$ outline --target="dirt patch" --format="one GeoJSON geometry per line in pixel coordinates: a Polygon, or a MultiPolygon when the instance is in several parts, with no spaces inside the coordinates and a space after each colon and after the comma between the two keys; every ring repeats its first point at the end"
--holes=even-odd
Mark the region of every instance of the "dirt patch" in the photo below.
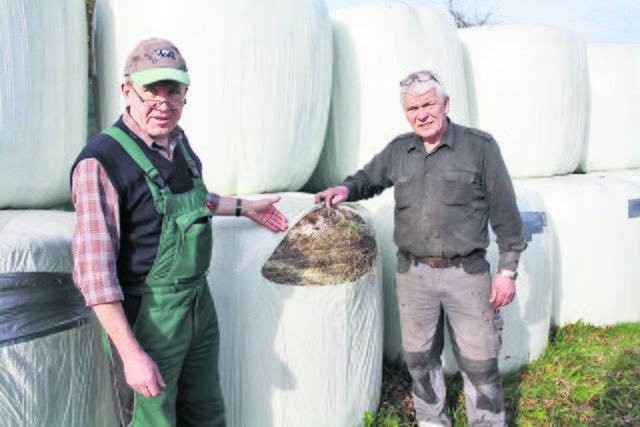
{"type": "Polygon", "coordinates": [[[330,209],[323,208],[312,211],[293,227],[261,269],[264,277],[276,283],[301,286],[316,285],[337,285],[353,282],[371,271],[377,256],[377,250],[374,233],[359,215],[350,210],[339,208],[330,209]]]}

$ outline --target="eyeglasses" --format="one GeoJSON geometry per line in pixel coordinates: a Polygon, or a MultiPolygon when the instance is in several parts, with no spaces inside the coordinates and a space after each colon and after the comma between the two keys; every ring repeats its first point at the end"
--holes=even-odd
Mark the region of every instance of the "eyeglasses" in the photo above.
{"type": "Polygon", "coordinates": [[[400,81],[400,86],[410,86],[414,81],[421,82],[426,82],[430,80],[434,80],[437,84],[441,84],[434,74],[430,73],[415,73],[400,81]]]}
{"type": "Polygon", "coordinates": [[[164,102],[168,105],[170,109],[176,110],[181,108],[188,103],[185,97],[177,101],[157,100],[153,100],[144,98],[137,92],[133,86],[130,86],[131,88],[136,94],[144,106],[151,109],[158,109],[164,102]]]}

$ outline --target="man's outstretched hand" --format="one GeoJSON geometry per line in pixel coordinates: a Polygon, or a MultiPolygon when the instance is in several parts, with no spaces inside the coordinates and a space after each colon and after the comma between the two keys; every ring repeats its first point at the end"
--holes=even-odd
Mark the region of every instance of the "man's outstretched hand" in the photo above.
{"type": "Polygon", "coordinates": [[[251,200],[243,199],[242,215],[267,228],[275,232],[285,231],[288,227],[288,221],[284,214],[282,214],[276,207],[272,206],[281,199],[279,195],[274,197],[256,200],[251,200]]]}

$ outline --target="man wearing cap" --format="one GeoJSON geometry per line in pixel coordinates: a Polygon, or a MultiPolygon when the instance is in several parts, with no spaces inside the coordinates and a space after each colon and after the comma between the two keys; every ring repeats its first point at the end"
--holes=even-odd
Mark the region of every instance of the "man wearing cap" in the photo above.
{"type": "Polygon", "coordinates": [[[411,74],[400,83],[401,104],[413,132],[398,136],[362,169],[344,180],[343,184],[316,194],[316,204],[324,200],[328,208],[344,201],[354,201],[373,197],[392,185],[395,189],[395,223],[394,240],[399,248],[396,280],[405,360],[413,379],[414,405],[419,426],[450,426],[445,399],[446,395],[441,355],[443,349],[445,312],[454,352],[465,382],[465,397],[469,426],[505,426],[504,398],[498,368],[498,355],[501,345],[502,322],[497,308],[510,304],[515,296],[516,270],[520,254],[527,247],[511,181],[496,142],[489,134],[452,123],[448,117],[450,100],[441,81],[433,72],[426,70],[411,74]],[[500,255],[498,270],[492,284],[485,255],[489,240],[488,221],[496,234],[500,255]]]}
{"type": "Polygon", "coordinates": [[[153,39],[141,42],[128,57],[121,89],[127,109],[114,125],[92,139],[78,157],[72,169],[72,198],[76,208],[76,220],[73,239],[74,281],[99,319],[117,352],[128,386],[130,403],[125,393],[117,397],[121,405],[120,420],[124,425],[149,426],[225,426],[224,405],[218,375],[219,332],[214,305],[206,280],[212,249],[211,215],[243,215],[275,232],[287,229],[287,219],[273,205],[279,197],[251,200],[223,197],[207,191],[202,180],[201,164],[178,123],[185,103],[187,88],[190,82],[185,61],[177,48],[167,40],[153,39]]]}

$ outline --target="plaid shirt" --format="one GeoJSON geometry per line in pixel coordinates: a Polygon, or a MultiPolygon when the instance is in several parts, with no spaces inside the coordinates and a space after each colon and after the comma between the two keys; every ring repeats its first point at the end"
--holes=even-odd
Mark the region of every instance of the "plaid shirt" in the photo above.
{"type": "MultiPolygon", "coordinates": [[[[100,163],[95,159],[90,158],[80,161],[73,172],[72,187],[72,200],[76,209],[72,247],[74,260],[73,277],[76,285],[82,293],[88,306],[124,300],[124,296],[117,277],[116,268],[116,260],[119,252],[120,238],[118,196],[100,163]]],[[[123,115],[123,122],[135,135],[139,137],[152,149],[157,151],[171,161],[173,152],[184,132],[177,126],[169,135],[169,147],[162,146],[147,135],[132,118],[127,110],[123,115]]],[[[207,199],[214,214],[219,204],[220,196],[214,193],[208,193],[207,199]]]]}

